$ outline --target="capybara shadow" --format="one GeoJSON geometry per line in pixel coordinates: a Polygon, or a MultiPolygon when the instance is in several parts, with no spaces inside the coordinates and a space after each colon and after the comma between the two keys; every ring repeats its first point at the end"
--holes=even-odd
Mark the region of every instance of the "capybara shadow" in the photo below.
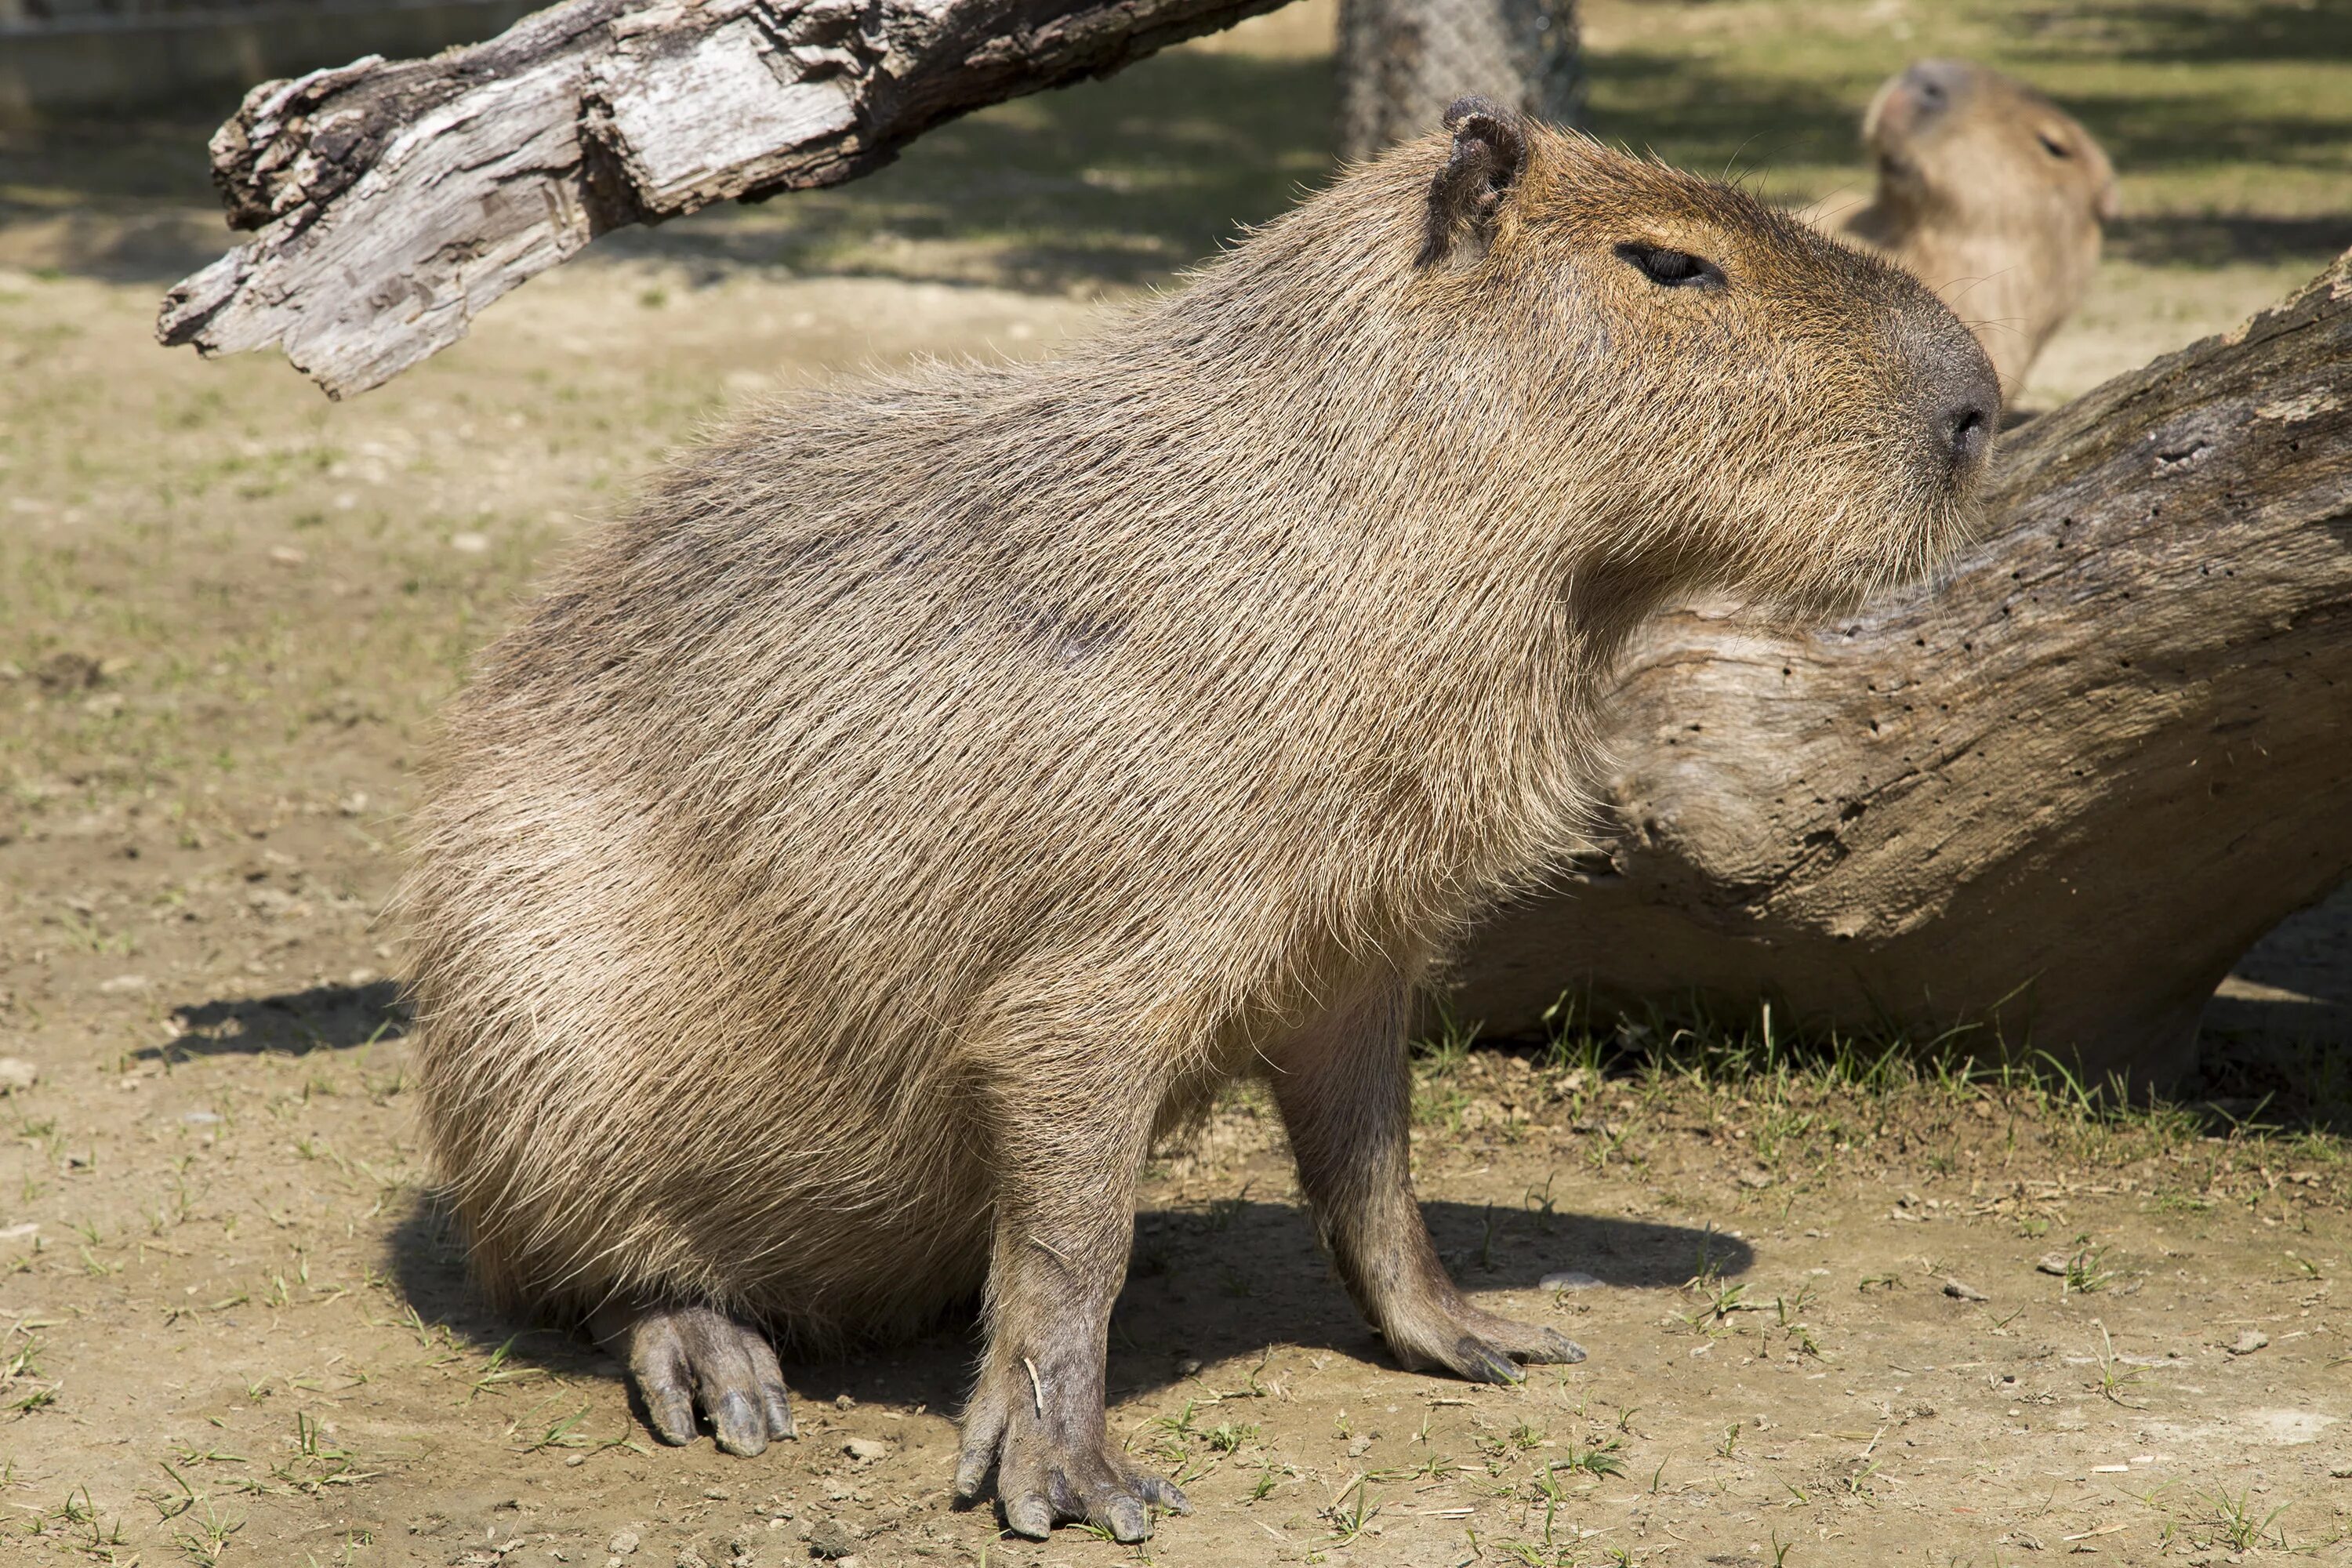
{"type": "Polygon", "coordinates": [[[319,1050],[337,1050],[399,1038],[407,1033],[410,1022],[397,983],[386,980],[355,985],[327,984],[257,998],[227,998],[175,1006],[170,1015],[184,1033],[163,1045],[142,1047],[133,1054],[142,1058],[184,1058],[227,1054],[301,1055],[319,1050]]]}
{"type": "MultiPolygon", "coordinates": [[[[1132,1270],[1113,1312],[1108,1386],[1131,1396],[1180,1382],[1185,1362],[1213,1363],[1259,1354],[1270,1342],[1326,1349],[1391,1368],[1398,1364],[1356,1310],[1317,1240],[1312,1217],[1298,1205],[1244,1198],[1182,1207],[1146,1208],[1135,1217],[1132,1270]],[[1253,1333],[1251,1324],[1278,1322],[1278,1338],[1253,1333]]],[[[1434,1199],[1420,1205],[1433,1241],[1468,1291],[1532,1290],[1548,1273],[1577,1270],[1600,1281],[1593,1290],[1672,1289],[1704,1273],[1735,1279],[1753,1267],[1752,1247],[1718,1230],[1621,1218],[1434,1199]]],[[[510,1361],[572,1377],[614,1376],[620,1368],[582,1332],[503,1312],[468,1283],[462,1237],[444,1209],[427,1198],[415,1203],[392,1230],[388,1274],[423,1323],[484,1354],[506,1346],[510,1361]]],[[[899,1344],[852,1348],[841,1355],[782,1363],[794,1394],[825,1403],[838,1395],[953,1412],[965,1401],[979,1341],[978,1297],[950,1306],[932,1328],[899,1344]]],[[[648,1418],[642,1398],[632,1394],[637,1419],[648,1418]]]]}

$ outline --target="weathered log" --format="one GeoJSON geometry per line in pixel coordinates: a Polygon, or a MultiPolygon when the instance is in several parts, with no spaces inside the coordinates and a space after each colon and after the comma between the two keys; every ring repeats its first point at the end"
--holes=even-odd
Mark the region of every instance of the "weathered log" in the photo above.
{"type": "Polygon", "coordinates": [[[2352,869],[2352,254],[2248,324],[2118,378],[2010,436],[1992,488],[1990,534],[1937,583],[1886,595],[1832,629],[1790,633],[1764,615],[1691,609],[1661,619],[1631,652],[1612,726],[1616,763],[1604,787],[1615,835],[1479,935],[1459,965],[1460,1011],[1500,1033],[1527,1033],[1565,991],[1612,1005],[1685,1005],[1700,993],[1744,1007],[1777,998],[1779,1017],[1843,1029],[1979,1030],[1961,1044],[1981,1055],[2041,1048],[2140,1084],[2173,1081],[2193,1062],[2200,1010],[2237,959],[2283,917],[2323,896],[2352,869]]]}
{"type": "Polygon", "coordinates": [[[1281,0],[562,0],[487,42],[411,62],[375,58],[257,88],[212,140],[213,166],[236,226],[259,229],[255,238],[173,288],[163,304],[158,338],[210,354],[279,346],[333,396],[372,388],[466,334],[473,317],[517,284],[566,259],[612,227],[684,216],[716,202],[837,184],[880,167],[922,131],[977,107],[1119,68],[1160,48],[1275,7],[1281,0]]]}

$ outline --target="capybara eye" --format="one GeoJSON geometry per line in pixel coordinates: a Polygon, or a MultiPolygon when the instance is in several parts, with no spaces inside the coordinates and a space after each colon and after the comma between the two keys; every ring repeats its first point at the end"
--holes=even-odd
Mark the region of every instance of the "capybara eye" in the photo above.
{"type": "Polygon", "coordinates": [[[2045,132],[2037,132],[2037,137],[2043,149],[2053,157],[2063,159],[2073,156],[2071,151],[2065,144],[2045,132]]]}
{"type": "Polygon", "coordinates": [[[1727,283],[1723,274],[1714,264],[1696,255],[1669,248],[1629,242],[1615,246],[1615,253],[1660,286],[1681,288],[1722,288],[1727,283]]]}

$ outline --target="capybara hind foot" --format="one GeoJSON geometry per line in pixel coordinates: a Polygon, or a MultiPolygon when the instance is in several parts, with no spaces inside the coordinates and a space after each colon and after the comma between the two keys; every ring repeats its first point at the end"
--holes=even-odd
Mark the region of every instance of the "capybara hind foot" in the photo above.
{"type": "Polygon", "coordinates": [[[1549,1328],[1503,1318],[1458,1300],[1411,1314],[1406,1322],[1392,1322],[1385,1333],[1392,1351],[1409,1371],[1443,1365],[1471,1381],[1498,1384],[1518,1383],[1526,1377],[1521,1363],[1575,1363],[1586,1360],[1585,1349],[1549,1328]]]}
{"type": "Polygon", "coordinates": [[[624,1360],[656,1435],[665,1443],[682,1447],[698,1437],[697,1408],[708,1418],[719,1448],[748,1458],[761,1453],[771,1439],[795,1436],[789,1396],[774,1349],[763,1332],[705,1306],[609,1307],[597,1312],[593,1327],[599,1342],[624,1360]]]}
{"type": "Polygon", "coordinates": [[[1006,1528],[1030,1539],[1045,1540],[1058,1522],[1082,1522],[1107,1531],[1120,1542],[1139,1542],[1152,1534],[1154,1509],[1189,1514],[1192,1508],[1178,1487],[1161,1477],[1128,1468],[1107,1439],[1098,1394],[1090,1412],[1084,1399],[1058,1400],[1024,1367],[1016,1367],[1008,1379],[984,1372],[965,1415],[956,1483],[957,1498],[969,1503],[982,1496],[992,1468],[1006,1528]]]}

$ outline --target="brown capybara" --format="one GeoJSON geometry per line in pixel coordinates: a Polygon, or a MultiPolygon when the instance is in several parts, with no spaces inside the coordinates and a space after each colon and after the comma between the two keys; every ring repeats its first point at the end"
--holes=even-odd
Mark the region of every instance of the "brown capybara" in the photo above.
{"type": "Polygon", "coordinates": [[[964,1418],[958,1490],[994,1486],[1010,1528],[1036,1538],[1074,1519],[1135,1541],[1181,1496],[1105,1437],[1105,1352],[1147,1149],[1239,1074],[1268,1082],[1340,1278],[1400,1362],[1493,1381],[1584,1353],[1554,1331],[1484,1311],[1446,1278],[1409,1181],[1406,1021],[1411,987],[1478,902],[1573,835],[1607,667],[1626,630],[1663,596],[1716,584],[1811,614],[1925,569],[1965,537],[1998,408],[1995,378],[1972,337],[1917,281],[1729,190],[1467,100],[1431,136],[1358,169],[1086,346],[1045,364],[938,367],[769,408],[681,461],[631,519],[592,537],[453,706],[424,800],[406,905],[424,1121],[481,1279],[505,1302],[586,1321],[622,1354],[659,1436],[689,1442],[698,1406],[724,1448],[750,1455],[793,1426],[775,1350],[905,1335],[981,1296],[988,1345],[964,1418]]]}
{"type": "Polygon", "coordinates": [[[2119,211],[2116,180],[2105,153],[2079,123],[2025,84],[1981,66],[1956,60],[1918,61],[1883,85],[1864,115],[1864,135],[1878,169],[1874,200],[1844,220],[1843,234],[1880,250],[1933,287],[1975,331],[1997,369],[2005,397],[2013,397],[2047,339],[2078,305],[2096,268],[2105,224],[2119,211]]]}

